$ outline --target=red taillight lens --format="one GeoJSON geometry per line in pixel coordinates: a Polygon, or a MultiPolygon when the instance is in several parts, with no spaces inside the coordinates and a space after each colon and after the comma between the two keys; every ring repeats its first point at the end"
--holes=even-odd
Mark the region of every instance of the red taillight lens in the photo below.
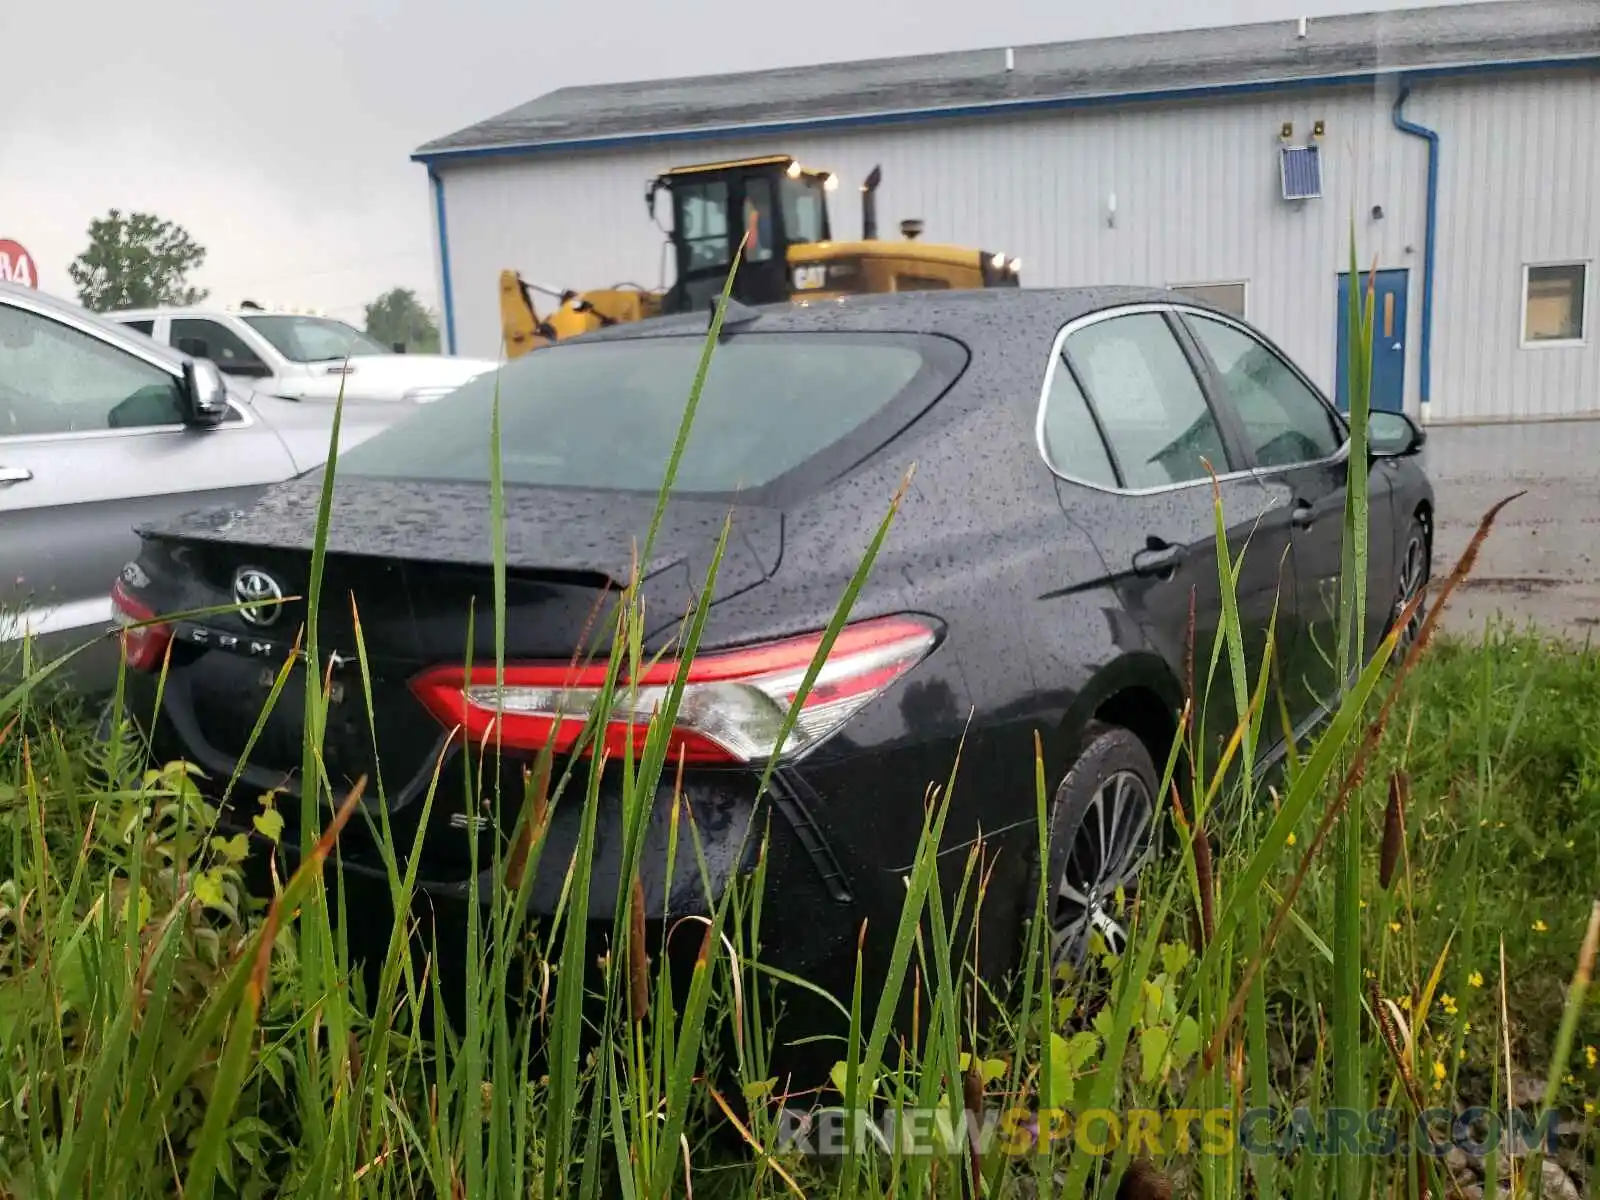
{"type": "MultiPolygon", "coordinates": [[[[777,750],[784,719],[823,640],[820,633],[735,650],[701,653],[690,666],[669,743],[669,759],[701,763],[746,763],[764,761],[777,750]]],[[[535,752],[551,742],[556,753],[571,752],[601,698],[607,665],[576,666],[566,663],[518,663],[505,666],[503,691],[497,693],[494,667],[439,667],[413,678],[412,691],[437,718],[475,744],[497,737],[501,746],[535,752]]],[[[835,640],[782,749],[782,759],[796,759],[837,731],[858,711],[928,655],[938,639],[935,626],[920,618],[895,616],[847,625],[835,640]]],[[[660,662],[642,672],[635,687],[619,681],[601,741],[612,754],[623,753],[631,726],[637,753],[654,711],[664,704],[679,667],[676,662],[660,662]]]]}
{"type": "Polygon", "coordinates": [[[171,628],[165,624],[139,624],[153,621],[157,614],[128,593],[119,579],[112,588],[113,613],[117,623],[122,626],[121,637],[126,664],[130,670],[153,671],[160,667],[171,639],[171,628]]]}

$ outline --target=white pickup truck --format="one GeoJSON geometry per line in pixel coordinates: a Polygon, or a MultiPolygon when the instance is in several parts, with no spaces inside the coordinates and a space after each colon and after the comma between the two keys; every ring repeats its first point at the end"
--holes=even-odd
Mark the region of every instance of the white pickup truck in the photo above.
{"type": "Polygon", "coordinates": [[[212,360],[223,371],[258,392],[290,400],[333,403],[343,386],[346,400],[426,403],[446,395],[472,378],[498,367],[496,361],[443,355],[401,353],[344,322],[323,316],[268,311],[247,307],[236,309],[194,307],[127,310],[104,314],[188,355],[212,360]]]}

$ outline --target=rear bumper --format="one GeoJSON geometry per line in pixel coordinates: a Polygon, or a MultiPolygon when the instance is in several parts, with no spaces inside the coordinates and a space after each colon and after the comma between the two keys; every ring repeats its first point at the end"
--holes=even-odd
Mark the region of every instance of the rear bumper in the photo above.
{"type": "MultiPolygon", "coordinates": [[[[808,785],[792,773],[776,772],[766,797],[756,803],[757,775],[747,771],[692,771],[677,796],[670,768],[658,784],[645,821],[637,869],[651,925],[711,914],[729,884],[764,869],[763,960],[821,984],[861,915],[841,866],[812,816],[808,785]]],[[[528,759],[506,756],[497,775],[483,769],[478,756],[441,740],[413,780],[368,781],[361,806],[340,837],[341,883],[387,905],[391,887],[381,842],[384,823],[402,873],[418,845],[416,899],[432,908],[442,936],[448,924],[464,935],[467,908],[475,903],[485,915],[502,897],[505,857],[523,807],[531,806],[528,759]]],[[[247,833],[253,844],[246,868],[257,891],[270,886],[266,865],[276,853],[278,875],[285,878],[299,863],[300,818],[292,803],[281,803],[286,827],[277,850],[253,827],[262,795],[282,778],[246,769],[230,794],[225,794],[237,766],[205,741],[188,705],[181,671],[167,678],[162,712],[154,714],[155,682],[150,676],[128,676],[125,712],[148,736],[156,762],[185,759],[205,771],[200,788],[219,809],[224,834],[247,833]]],[[[584,836],[591,772],[587,759],[565,767],[557,760],[545,805],[545,821],[527,890],[527,916],[537,921],[560,913],[584,836]]],[[[588,900],[591,923],[608,926],[633,885],[624,872],[629,827],[620,768],[608,763],[592,805],[588,900]]],[[[98,737],[109,740],[118,718],[108,702],[100,715],[98,737]]],[[[700,939],[679,935],[672,944],[692,954],[700,939]]]]}

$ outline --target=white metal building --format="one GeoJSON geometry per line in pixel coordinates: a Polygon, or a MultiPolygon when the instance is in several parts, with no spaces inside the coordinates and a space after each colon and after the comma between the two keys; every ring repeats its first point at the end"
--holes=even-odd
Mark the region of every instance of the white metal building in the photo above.
{"type": "MultiPolygon", "coordinates": [[[[432,187],[446,342],[458,353],[493,356],[499,348],[497,273],[510,266],[531,279],[575,288],[666,283],[662,234],[645,211],[645,183],[668,166],[781,151],[855,181],[882,164],[878,208],[889,231],[905,216],[925,219],[927,240],[981,246],[1021,256],[1023,286],[1114,283],[1196,286],[1255,321],[1334,393],[1352,219],[1362,269],[1379,268],[1374,401],[1436,423],[1600,415],[1600,350],[1592,301],[1600,249],[1600,0],[1497,0],[1485,3],[661,81],[562,89],[419,148],[432,187]]],[[[834,236],[856,236],[853,187],[835,192],[834,236]]]]}

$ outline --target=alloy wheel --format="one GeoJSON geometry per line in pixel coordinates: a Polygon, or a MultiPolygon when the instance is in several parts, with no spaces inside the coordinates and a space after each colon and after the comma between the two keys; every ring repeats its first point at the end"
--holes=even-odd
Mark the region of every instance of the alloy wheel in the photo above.
{"type": "Polygon", "coordinates": [[[1109,950],[1120,955],[1127,945],[1127,933],[1117,903],[1118,891],[1130,902],[1135,893],[1139,872],[1152,854],[1154,802],[1145,780],[1131,770],[1119,770],[1103,780],[1086,809],[1071,844],[1057,889],[1052,924],[1052,947],[1055,963],[1081,964],[1090,946],[1092,934],[1098,932],[1109,950]]]}
{"type": "MultiPolygon", "coordinates": [[[[1426,586],[1428,573],[1426,549],[1421,534],[1413,530],[1403,557],[1399,582],[1399,592],[1392,619],[1398,624],[1406,607],[1426,586]]],[[[1419,603],[1400,629],[1395,652],[1395,661],[1402,660],[1419,637],[1426,613],[1426,605],[1419,603]]]]}

